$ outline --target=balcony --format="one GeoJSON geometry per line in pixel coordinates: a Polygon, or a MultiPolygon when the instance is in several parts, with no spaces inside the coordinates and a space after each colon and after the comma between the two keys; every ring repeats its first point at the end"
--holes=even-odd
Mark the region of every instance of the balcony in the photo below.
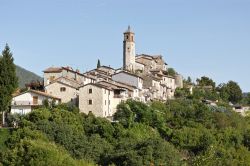
{"type": "Polygon", "coordinates": [[[25,105],[42,105],[42,103],[40,102],[24,101],[12,101],[11,104],[12,106],[25,105]]]}

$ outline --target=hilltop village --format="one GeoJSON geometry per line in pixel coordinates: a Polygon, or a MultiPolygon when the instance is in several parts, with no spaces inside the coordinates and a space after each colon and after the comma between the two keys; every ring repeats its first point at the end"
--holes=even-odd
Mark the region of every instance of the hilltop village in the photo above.
{"type": "Polygon", "coordinates": [[[123,33],[124,37],[123,44],[123,65],[121,68],[115,69],[109,66],[99,66],[95,69],[82,73],[78,70],[75,70],[71,67],[49,67],[43,71],[44,73],[44,91],[29,90],[14,97],[12,101],[11,112],[16,113],[25,114],[30,112],[35,108],[42,104],[45,99],[52,101],[56,104],[61,103],[67,103],[79,107],[80,111],[87,114],[91,112],[96,116],[111,119],[115,112],[118,104],[129,99],[140,101],[146,103],[155,100],[165,101],[174,98],[175,88],[183,88],[183,77],[177,73],[171,75],[168,71],[168,65],[164,60],[162,55],[158,55],[136,54],[135,39],[135,34],[129,26],[128,29],[123,33]]]}

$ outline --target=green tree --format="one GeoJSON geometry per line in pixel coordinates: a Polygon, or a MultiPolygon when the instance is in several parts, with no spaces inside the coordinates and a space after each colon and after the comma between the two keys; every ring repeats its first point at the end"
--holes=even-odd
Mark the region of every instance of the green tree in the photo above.
{"type": "Polygon", "coordinates": [[[192,84],[192,80],[190,76],[188,76],[187,81],[187,83],[192,84]]]}
{"type": "MultiPolygon", "coordinates": [[[[14,60],[12,54],[8,45],[6,44],[5,48],[2,53],[2,55],[0,58],[0,110],[2,113],[2,114],[6,111],[8,111],[12,98],[12,94],[14,93],[18,86],[18,79],[16,76],[16,68],[14,64],[14,60]]],[[[3,118],[4,120],[4,115],[3,118]]]]}
{"type": "Polygon", "coordinates": [[[175,76],[176,75],[176,71],[172,68],[168,68],[168,71],[167,71],[170,76],[175,76]]]}
{"type": "Polygon", "coordinates": [[[219,84],[217,88],[216,89],[219,93],[221,99],[224,101],[228,102],[229,98],[229,95],[227,89],[227,84],[222,83],[224,84],[219,84]]]}
{"type": "Polygon", "coordinates": [[[204,77],[200,77],[202,78],[200,79],[195,80],[197,81],[198,86],[213,86],[211,87],[215,88],[215,82],[211,79],[205,76],[202,76],[204,77]]]}
{"type": "Polygon", "coordinates": [[[226,84],[220,84],[216,89],[219,93],[222,100],[227,101],[229,101],[233,103],[238,103],[242,100],[243,96],[242,91],[240,87],[237,82],[231,81],[230,81],[226,84]]]}
{"type": "Polygon", "coordinates": [[[176,94],[174,94],[176,98],[182,98],[186,97],[190,95],[190,92],[188,88],[176,88],[175,93],[176,94]]]}
{"type": "Polygon", "coordinates": [[[100,60],[98,58],[97,67],[98,68],[102,67],[101,66],[100,60]]]}
{"type": "Polygon", "coordinates": [[[120,123],[126,127],[130,127],[132,123],[133,123],[135,118],[135,114],[132,112],[130,107],[129,104],[125,103],[122,103],[117,106],[117,111],[114,115],[114,120],[116,120],[120,122],[120,123]]]}
{"type": "Polygon", "coordinates": [[[240,87],[237,83],[233,81],[229,81],[226,86],[227,89],[226,90],[228,93],[229,97],[229,101],[231,101],[233,103],[237,103],[241,101],[242,97],[242,91],[240,87]]]}

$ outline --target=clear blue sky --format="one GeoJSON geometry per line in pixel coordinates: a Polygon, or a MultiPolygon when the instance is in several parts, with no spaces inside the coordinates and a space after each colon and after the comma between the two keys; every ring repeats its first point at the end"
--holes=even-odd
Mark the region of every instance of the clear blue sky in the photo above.
{"type": "Polygon", "coordinates": [[[14,54],[15,63],[42,76],[42,70],[52,65],[57,66],[69,65],[82,71],[85,71],[96,66],[97,59],[100,59],[103,65],[110,65],[113,67],[118,67],[122,66],[122,47],[123,33],[130,24],[136,35],[136,53],[158,54],[162,54],[168,64],[186,77],[189,76],[196,78],[205,75],[214,79],[217,83],[226,82],[232,80],[238,82],[244,91],[250,91],[250,0],[156,0],[152,1],[140,0],[44,0],[37,1],[32,0],[0,0],[0,49],[3,49],[6,42],[9,44],[14,54]]]}

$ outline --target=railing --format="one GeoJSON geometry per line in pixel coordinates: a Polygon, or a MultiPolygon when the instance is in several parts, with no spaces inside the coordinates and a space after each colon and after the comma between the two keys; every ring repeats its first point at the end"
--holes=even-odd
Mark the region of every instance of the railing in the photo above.
{"type": "Polygon", "coordinates": [[[11,105],[42,105],[42,102],[35,102],[35,103],[31,101],[13,101],[12,100],[11,105]]]}

